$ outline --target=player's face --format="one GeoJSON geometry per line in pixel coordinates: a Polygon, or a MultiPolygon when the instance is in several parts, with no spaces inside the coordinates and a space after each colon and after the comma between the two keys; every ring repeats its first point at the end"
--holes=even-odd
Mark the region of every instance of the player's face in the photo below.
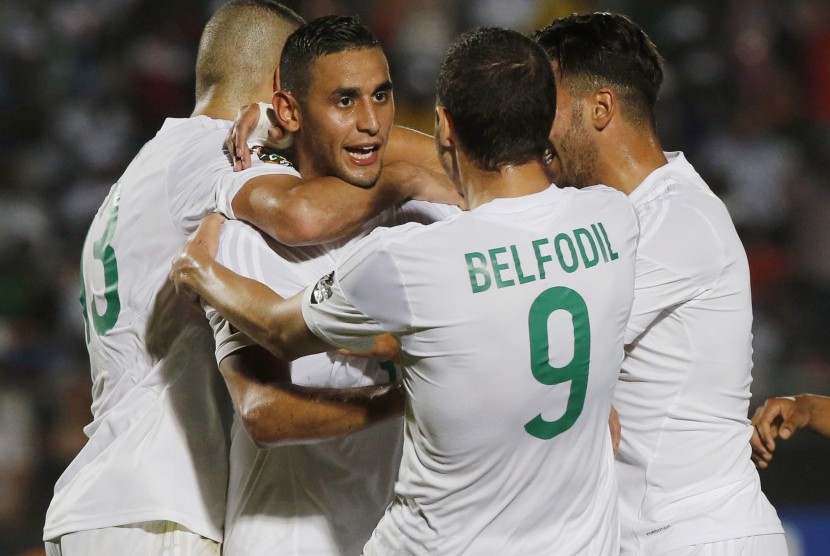
{"type": "Polygon", "coordinates": [[[597,148],[589,133],[586,105],[583,99],[574,96],[568,86],[567,80],[563,83],[559,76],[559,71],[554,71],[557,78],[557,107],[550,138],[555,150],[549,170],[555,184],[561,187],[582,187],[598,183],[599,161],[597,148]]]}
{"type": "Polygon", "coordinates": [[[381,171],[382,157],[394,118],[394,104],[387,62],[381,48],[363,48],[322,56],[316,59],[312,73],[312,82],[302,105],[302,124],[298,139],[304,152],[303,175],[311,174],[335,176],[360,187],[370,187],[374,185],[381,171]]]}

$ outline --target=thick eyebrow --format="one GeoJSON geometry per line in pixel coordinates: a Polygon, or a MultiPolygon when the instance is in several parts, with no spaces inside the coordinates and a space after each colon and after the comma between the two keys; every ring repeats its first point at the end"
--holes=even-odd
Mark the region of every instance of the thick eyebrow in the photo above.
{"type": "MultiPolygon", "coordinates": [[[[359,97],[361,93],[361,89],[357,87],[340,87],[333,91],[330,96],[333,98],[340,98],[344,97],[353,98],[359,97]]],[[[375,94],[379,92],[387,92],[393,90],[393,85],[391,80],[387,80],[379,85],[371,94],[375,94]]]]}

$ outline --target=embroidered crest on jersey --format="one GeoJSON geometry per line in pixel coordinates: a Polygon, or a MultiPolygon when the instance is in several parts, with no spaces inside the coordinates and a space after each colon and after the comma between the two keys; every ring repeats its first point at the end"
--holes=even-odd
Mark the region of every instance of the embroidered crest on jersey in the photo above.
{"type": "Polygon", "coordinates": [[[310,303],[313,304],[317,304],[321,303],[332,296],[332,286],[334,278],[334,270],[331,273],[321,278],[317,283],[312,293],[310,303]]]}
{"type": "Polygon", "coordinates": [[[288,160],[276,152],[268,149],[261,148],[256,150],[257,157],[263,162],[267,163],[276,164],[287,167],[293,168],[293,164],[288,160]]]}

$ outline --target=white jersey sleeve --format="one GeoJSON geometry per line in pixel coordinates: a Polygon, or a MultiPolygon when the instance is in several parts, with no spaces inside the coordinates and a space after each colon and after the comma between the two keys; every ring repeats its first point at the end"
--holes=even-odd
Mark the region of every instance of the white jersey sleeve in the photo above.
{"type": "Polygon", "coordinates": [[[626,344],[631,343],[651,325],[663,312],[696,298],[713,289],[717,280],[721,277],[725,263],[723,241],[718,235],[693,209],[676,205],[670,215],[665,212],[665,208],[647,205],[638,209],[643,233],[638,251],[634,301],[625,339],[626,344]],[[659,223],[666,218],[684,222],[683,226],[667,226],[659,223]],[[660,231],[661,238],[653,238],[656,229],[660,231]],[[687,235],[695,237],[697,241],[688,241],[687,235]],[[678,250],[677,245],[682,245],[682,257],[678,250]]]}
{"type": "Polygon", "coordinates": [[[460,209],[453,205],[441,204],[418,200],[409,200],[401,205],[400,209],[396,215],[394,224],[399,225],[412,222],[415,222],[427,225],[436,222],[441,221],[451,216],[457,215],[461,213],[460,209]]]}
{"type": "Polygon", "coordinates": [[[167,181],[171,221],[183,231],[189,233],[194,231],[203,216],[215,211],[226,215],[230,218],[235,218],[232,206],[232,201],[241,188],[250,180],[263,175],[274,174],[293,176],[299,179],[299,175],[290,165],[278,163],[266,163],[253,156],[251,168],[238,172],[231,171],[229,160],[220,151],[208,165],[199,160],[183,160],[180,165],[173,165],[166,170],[171,174],[167,181]],[[191,187],[192,183],[200,183],[203,187],[191,187]]]}
{"type": "Polygon", "coordinates": [[[309,329],[322,339],[332,345],[357,351],[365,351],[371,347],[376,336],[385,332],[394,334],[404,332],[412,322],[412,314],[403,277],[385,245],[385,230],[378,230],[356,244],[354,248],[344,255],[335,271],[307,289],[302,302],[303,316],[309,329]]]}
{"type": "MultiPolygon", "coordinates": [[[[247,224],[237,221],[229,221],[222,225],[217,261],[240,275],[258,281],[284,297],[292,295],[297,291],[293,273],[287,270],[285,260],[275,253],[262,233],[247,224]]],[[[216,343],[216,357],[217,363],[229,355],[239,350],[256,344],[253,340],[235,328],[210,305],[204,304],[204,310],[213,330],[216,343]]]]}

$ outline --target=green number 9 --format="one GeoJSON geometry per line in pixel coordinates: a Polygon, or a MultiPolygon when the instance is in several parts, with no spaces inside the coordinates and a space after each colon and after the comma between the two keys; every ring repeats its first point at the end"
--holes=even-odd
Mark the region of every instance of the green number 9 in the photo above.
{"type": "Polygon", "coordinates": [[[583,410],[587,390],[591,340],[587,306],[583,298],[575,291],[566,287],[553,287],[540,294],[531,305],[528,320],[530,343],[531,367],[535,379],[544,385],[554,385],[570,381],[570,392],[566,409],[562,417],[555,421],[547,421],[539,414],[526,424],[524,428],[530,435],[543,440],[548,440],[568,430],[575,422],[583,410]],[[563,310],[571,314],[573,326],[574,352],[572,360],[563,367],[555,367],[551,365],[549,356],[550,340],[548,332],[548,321],[551,314],[558,310],[563,310]]]}

